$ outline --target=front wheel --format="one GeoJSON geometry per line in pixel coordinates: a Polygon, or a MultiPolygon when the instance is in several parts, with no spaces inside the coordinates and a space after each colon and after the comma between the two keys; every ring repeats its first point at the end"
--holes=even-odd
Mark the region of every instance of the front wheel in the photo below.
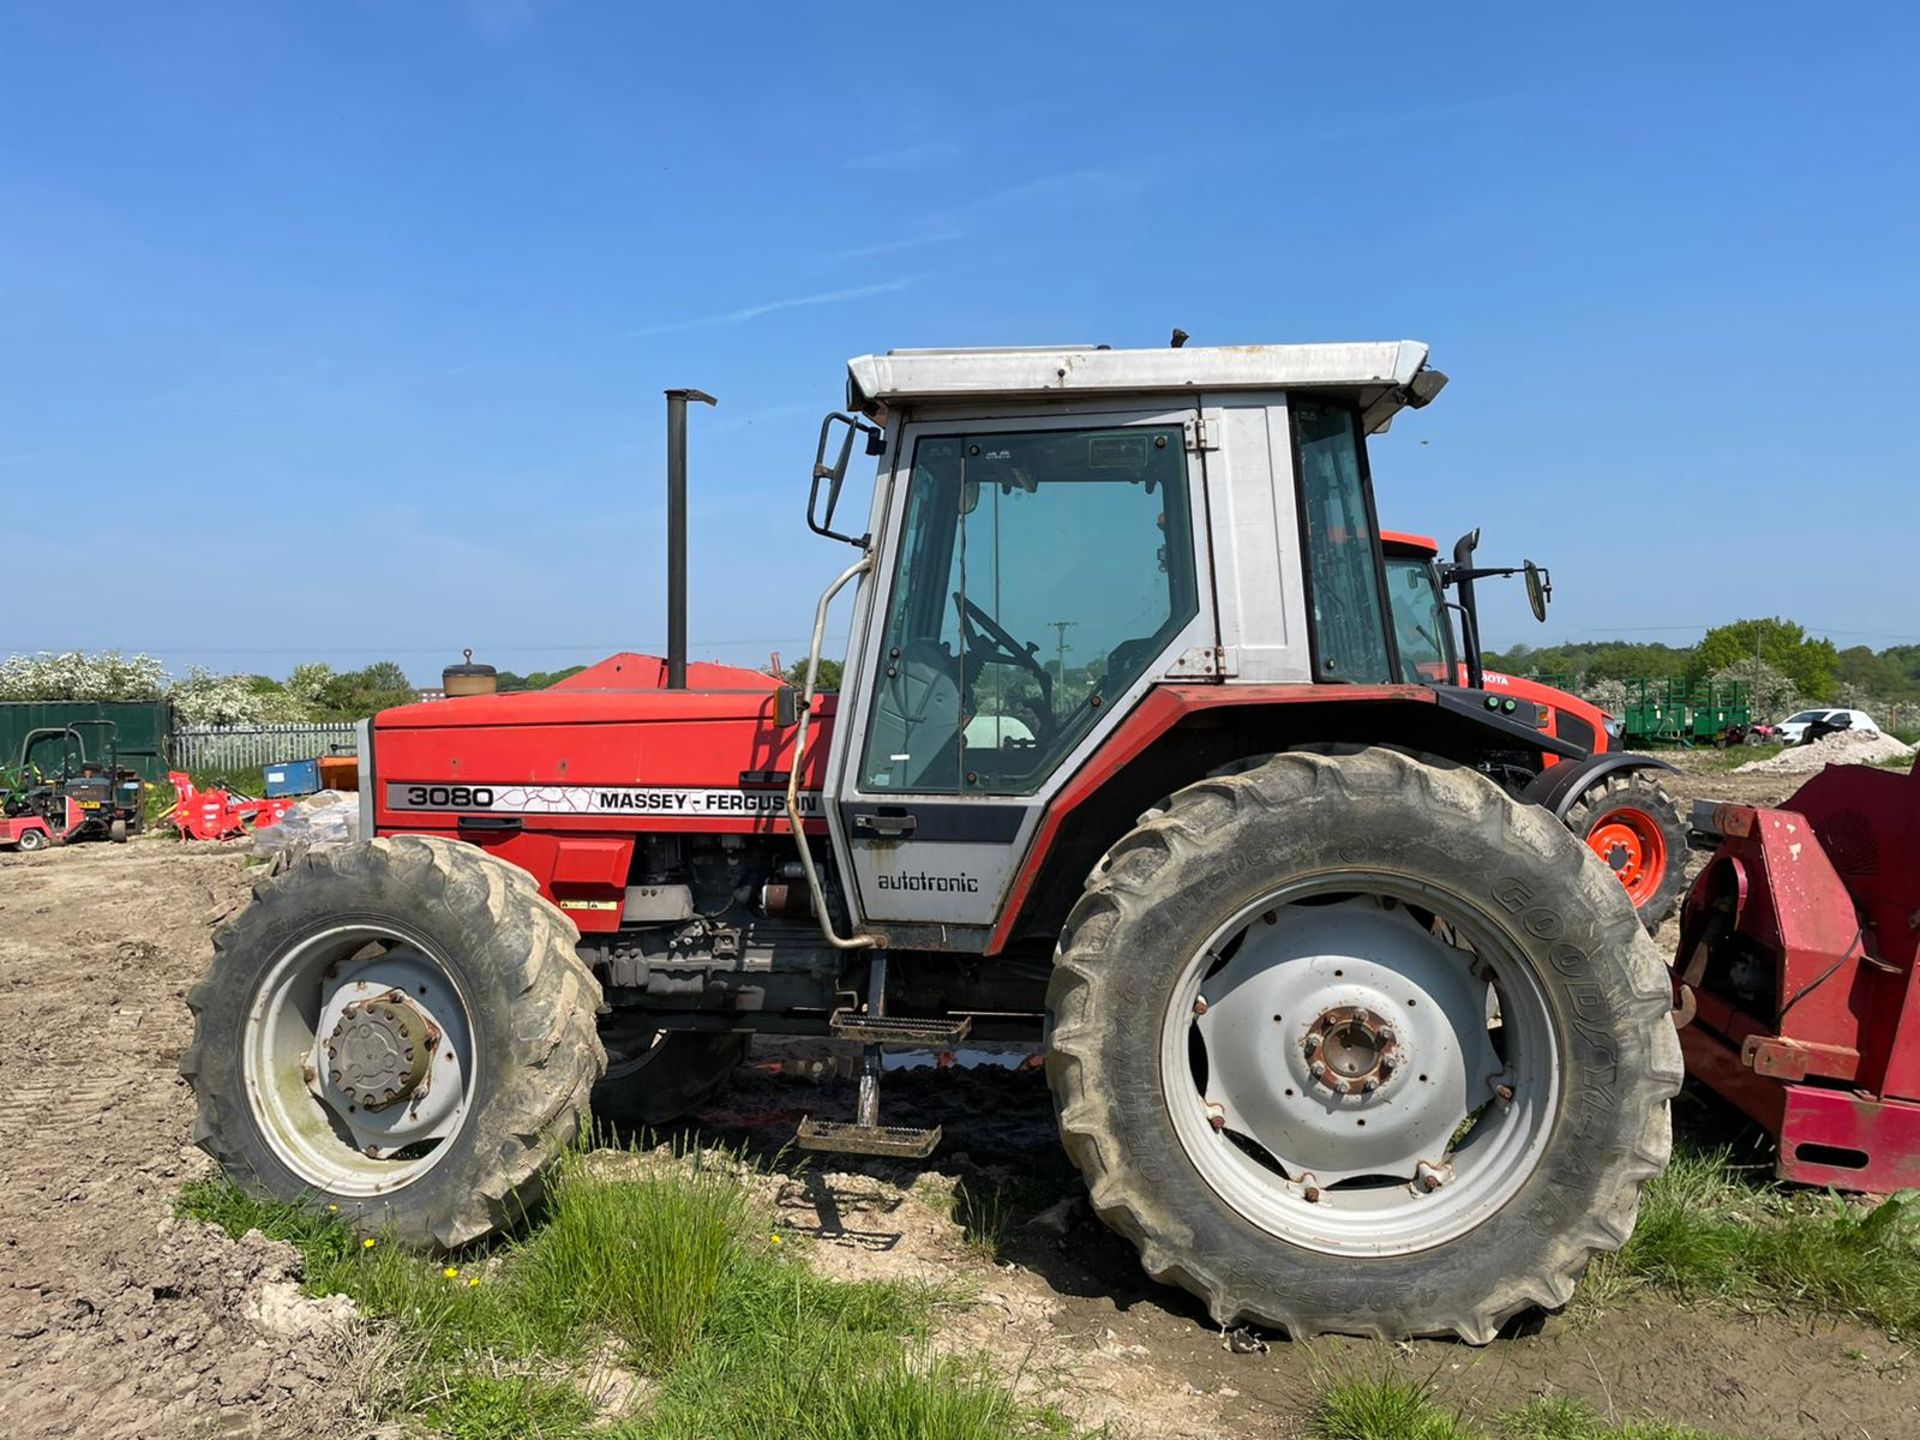
{"type": "Polygon", "coordinates": [[[1054,1028],[1047,1065],[1064,1140],[1103,1219],[1137,1243],[1149,1273],[1199,1294],[1223,1326],[1254,1319],[1293,1333],[1452,1334],[1482,1344],[1519,1311],[1564,1304],[1593,1253],[1620,1247],[1631,1232],[1641,1184],[1663,1168],[1671,1143],[1666,1103],[1682,1077],[1664,966],[1613,879],[1564,828],[1467,769],[1441,769],[1391,751],[1337,756],[1294,753],[1183,789],[1104,857],[1064,930],[1049,998],[1054,1028]]]}
{"type": "Polygon", "coordinates": [[[1594,783],[1567,811],[1566,826],[1588,844],[1619,880],[1648,931],[1653,933],[1677,910],[1685,887],[1685,867],[1690,831],[1671,795],[1650,773],[1638,771],[1611,774],[1594,783]]]}
{"type": "Polygon", "coordinates": [[[187,997],[197,1028],[180,1066],[200,1101],[194,1137],[242,1189],[274,1199],[332,1210],[363,1231],[386,1231],[409,1244],[450,1249],[517,1221],[540,1196],[545,1171],[581,1129],[589,1091],[605,1064],[593,1024],[600,988],[575,951],[577,932],[523,871],[470,845],[426,837],[398,837],[309,852],[288,872],[261,885],[252,904],[215,934],[213,966],[187,997]]]}
{"type": "Polygon", "coordinates": [[[719,1093],[748,1052],[752,1036],[746,1033],[668,1032],[646,1026],[616,1012],[600,1029],[608,1057],[607,1071],[592,1095],[593,1117],[631,1130],[661,1126],[697,1110],[719,1093]]]}

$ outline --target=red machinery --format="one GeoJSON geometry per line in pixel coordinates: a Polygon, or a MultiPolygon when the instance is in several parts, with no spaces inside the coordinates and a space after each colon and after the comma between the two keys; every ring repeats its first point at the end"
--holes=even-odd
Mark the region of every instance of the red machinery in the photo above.
{"type": "Polygon", "coordinates": [[[238,795],[223,788],[202,792],[197,790],[188,774],[170,771],[169,779],[177,791],[177,802],[169,818],[185,839],[219,840],[241,835],[251,830],[277,824],[298,801],[291,798],[254,799],[238,795]]]}
{"type": "MultiPolygon", "coordinates": [[[[51,847],[59,839],[65,839],[64,835],[57,836],[40,815],[31,813],[12,816],[0,816],[0,846],[16,846],[23,851],[36,851],[51,847]]],[[[68,799],[69,814],[77,810],[78,806],[68,799]]]]}
{"type": "Polygon", "coordinates": [[[1920,763],[1908,774],[1857,766],[1829,766],[1777,808],[1697,805],[1695,823],[1724,837],[1687,899],[1674,971],[1681,1032],[1689,1073],[1771,1130],[1778,1142],[1777,1174],[1790,1181],[1883,1193],[1920,1185],[1920,986],[1915,983],[1920,930],[1920,763]]]}

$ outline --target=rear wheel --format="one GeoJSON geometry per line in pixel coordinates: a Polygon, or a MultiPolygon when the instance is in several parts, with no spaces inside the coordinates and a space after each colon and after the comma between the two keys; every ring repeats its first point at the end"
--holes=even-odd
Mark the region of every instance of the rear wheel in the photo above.
{"type": "Polygon", "coordinates": [[[516,1221],[539,1197],[545,1170],[580,1131],[590,1089],[605,1063],[593,1022],[600,988],[575,951],[577,932],[523,871],[465,843],[399,836],[308,853],[287,873],[261,885],[252,904],[216,934],[213,967],[188,996],[197,1032],[180,1065],[201,1107],[194,1137],[242,1188],[271,1198],[333,1209],[362,1230],[391,1232],[407,1243],[452,1248],[516,1221]]]}
{"type": "Polygon", "coordinates": [[[617,1013],[600,1031],[609,1058],[605,1075],[592,1094],[593,1117],[630,1129],[664,1125],[701,1107],[719,1093],[748,1052],[752,1038],[748,1034],[663,1031],[636,1024],[617,1013]]]}
{"type": "Polygon", "coordinates": [[[1640,1185],[1664,1166],[1670,1142],[1666,1101],[1681,1079],[1664,965],[1613,881],[1548,813],[1516,803],[1479,775],[1369,749],[1353,755],[1288,754],[1184,789],[1118,844],[1095,871],[1063,934],[1049,998],[1054,1027],[1047,1065],[1064,1138],[1102,1217],[1137,1244],[1149,1273],[1201,1295],[1220,1324],[1259,1320],[1301,1336],[1329,1330],[1387,1336],[1445,1333],[1484,1343],[1515,1313],[1564,1303],[1592,1254],[1621,1246],[1631,1232],[1640,1185]]]}
{"type": "Polygon", "coordinates": [[[1656,931],[1677,909],[1685,884],[1685,862],[1690,834],[1677,805],[1662,785],[1645,772],[1614,773],[1595,783],[1568,811],[1565,823],[1595,852],[1620,881],[1649,932],[1656,931]]]}
{"type": "Polygon", "coordinates": [[[38,829],[22,830],[18,838],[18,848],[23,851],[33,852],[50,848],[52,840],[48,832],[38,829]]]}

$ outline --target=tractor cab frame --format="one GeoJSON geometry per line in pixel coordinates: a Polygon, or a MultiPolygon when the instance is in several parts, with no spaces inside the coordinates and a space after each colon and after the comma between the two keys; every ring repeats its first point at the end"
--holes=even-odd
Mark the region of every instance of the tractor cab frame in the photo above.
{"type": "MultiPolygon", "coordinates": [[[[812,802],[825,815],[850,933],[828,932],[835,944],[998,952],[1026,928],[1044,936],[1062,908],[1039,873],[1069,814],[1172,728],[1216,728],[1274,704],[1352,706],[1340,723],[1353,736],[1443,732],[1431,748],[1471,752],[1500,738],[1574,755],[1540,732],[1535,709],[1402,670],[1375,515],[1366,441],[1403,408],[1428,404],[1445,383],[1417,341],[1126,352],[1101,348],[893,352],[849,362],[848,410],[823,423],[809,525],[862,551],[820,600],[801,711],[805,756],[828,606],[849,581],[859,581],[822,795],[805,795],[795,763],[787,797],[796,834],[812,802]],[[857,540],[833,528],[856,427],[879,458],[868,525],[857,540]],[[1436,699],[1449,718],[1429,724],[1436,699]]],[[[1187,766],[1149,763],[1134,785],[1140,807],[1201,773],[1187,766]]],[[[822,914],[830,915],[814,854],[802,853],[822,914]]],[[[1277,738],[1293,727],[1269,713],[1259,722],[1277,738]]],[[[1071,868],[1045,879],[1078,890],[1071,868]]]]}

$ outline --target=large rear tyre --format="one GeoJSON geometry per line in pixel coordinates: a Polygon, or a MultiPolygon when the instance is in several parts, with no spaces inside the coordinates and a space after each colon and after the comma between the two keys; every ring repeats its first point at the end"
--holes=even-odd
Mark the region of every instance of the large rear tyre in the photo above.
{"type": "Polygon", "coordinates": [[[608,1056],[607,1072],[591,1096],[593,1117],[630,1130],[659,1127],[699,1109],[719,1093],[747,1054],[752,1039],[749,1034],[657,1031],[635,1026],[617,1015],[601,1029],[608,1056]]]}
{"type": "Polygon", "coordinates": [[[1655,932],[1677,910],[1686,885],[1685,865],[1690,831],[1670,793],[1648,772],[1612,773],[1593,784],[1566,813],[1566,826],[1581,837],[1617,877],[1649,932],[1655,932]]]}
{"type": "Polygon", "coordinates": [[[194,1138],[242,1189],[274,1199],[332,1209],[362,1231],[390,1233],[408,1244],[451,1249],[516,1221],[540,1198],[545,1171],[580,1132],[590,1090],[605,1064],[593,1023],[600,987],[574,950],[578,932],[524,871],[463,843],[410,835],[309,852],[287,873],[261,884],[251,905],[215,934],[213,966],[187,997],[197,1028],[180,1066],[200,1101],[194,1138]]]}
{"type": "Polygon", "coordinates": [[[1517,803],[1480,775],[1371,748],[1345,756],[1293,753],[1185,788],[1117,844],[1096,868],[1062,935],[1048,1003],[1054,1025],[1047,1065],[1063,1137],[1102,1218],[1137,1244],[1148,1273],[1198,1294],[1222,1326],[1256,1320],[1301,1336],[1330,1331],[1388,1337],[1449,1333],[1484,1344],[1516,1313],[1564,1304],[1592,1256],[1628,1240],[1642,1183],[1662,1170],[1671,1148],[1667,1101],[1683,1076],[1665,968],[1614,879],[1547,811],[1517,803]]]}

